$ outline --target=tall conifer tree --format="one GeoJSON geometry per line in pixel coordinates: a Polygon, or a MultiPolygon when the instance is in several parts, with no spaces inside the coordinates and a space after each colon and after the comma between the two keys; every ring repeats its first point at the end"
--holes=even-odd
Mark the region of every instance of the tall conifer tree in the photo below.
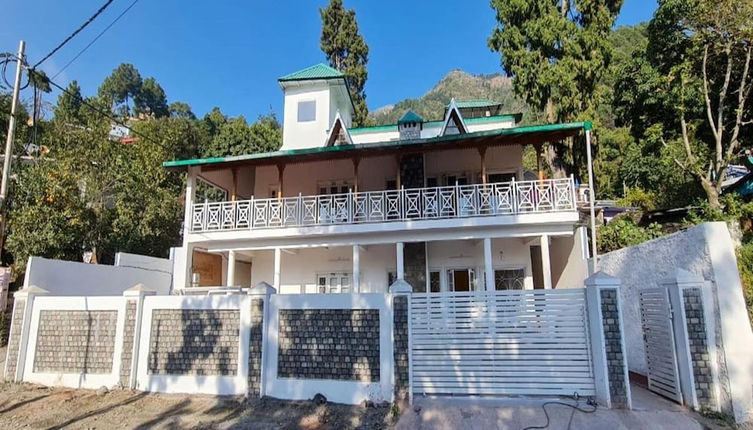
{"type": "Polygon", "coordinates": [[[364,88],[367,78],[367,72],[366,65],[368,61],[369,48],[359,31],[354,9],[345,9],[341,0],[331,0],[328,6],[320,10],[322,25],[321,41],[320,45],[327,58],[330,65],[345,74],[348,83],[355,108],[355,112],[353,120],[354,126],[362,126],[368,123],[368,109],[366,103],[366,95],[364,88]]]}

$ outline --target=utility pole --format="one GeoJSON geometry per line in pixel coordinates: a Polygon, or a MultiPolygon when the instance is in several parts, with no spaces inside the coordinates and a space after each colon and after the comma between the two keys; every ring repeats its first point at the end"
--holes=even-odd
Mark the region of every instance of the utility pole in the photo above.
{"type": "Polygon", "coordinates": [[[18,106],[21,77],[24,63],[25,43],[22,39],[19,43],[19,48],[17,58],[16,71],[12,96],[11,109],[4,156],[4,160],[2,174],[2,179],[0,183],[0,256],[4,247],[4,241],[7,222],[7,199],[11,168],[11,163],[13,156],[13,145],[15,134],[16,115],[18,106]]]}

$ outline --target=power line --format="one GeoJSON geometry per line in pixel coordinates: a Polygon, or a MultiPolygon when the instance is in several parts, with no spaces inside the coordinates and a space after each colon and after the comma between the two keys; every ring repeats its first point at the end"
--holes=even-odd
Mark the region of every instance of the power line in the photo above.
{"type": "Polygon", "coordinates": [[[59,70],[52,78],[55,78],[59,75],[69,66],[77,59],[90,47],[106,32],[126,14],[139,0],[135,0],[124,10],[106,27],[90,42],[59,70]]]}
{"type": "Polygon", "coordinates": [[[114,0],[107,0],[105,4],[98,9],[92,16],[77,29],[51,51],[35,64],[30,68],[32,69],[36,68],[53,55],[79,33],[99,16],[114,0]]]}

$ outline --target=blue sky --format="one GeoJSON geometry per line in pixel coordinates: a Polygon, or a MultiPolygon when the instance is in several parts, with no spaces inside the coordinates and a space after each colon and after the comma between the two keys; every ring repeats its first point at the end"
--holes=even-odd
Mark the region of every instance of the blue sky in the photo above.
{"type": "MultiPolygon", "coordinates": [[[[228,1],[140,0],[123,18],[56,79],[62,86],[74,79],[78,80],[86,95],[94,94],[99,84],[121,62],[132,62],[144,77],[154,76],[165,90],[170,101],[188,102],[198,116],[217,106],[231,116],[242,114],[251,120],[270,110],[281,112],[283,95],[276,82],[277,77],[325,60],[319,48],[320,22],[318,11],[328,0],[228,1]]],[[[361,31],[370,47],[369,76],[366,88],[368,106],[373,109],[410,97],[418,97],[429,89],[450,70],[460,69],[473,73],[493,73],[501,71],[499,56],[486,48],[486,40],[495,23],[494,14],[486,0],[459,2],[454,1],[344,0],[347,7],[356,9],[361,31]]],[[[50,0],[6,0],[0,19],[0,52],[16,51],[19,39],[27,40],[27,55],[32,63],[43,56],[94,12],[105,0],[54,1],[50,0]]],[[[116,0],[105,13],[41,67],[52,76],[133,1],[116,0]]],[[[656,0],[626,0],[617,25],[632,24],[650,19],[656,7],[656,0]]],[[[27,89],[25,98],[32,96],[27,89]]]]}

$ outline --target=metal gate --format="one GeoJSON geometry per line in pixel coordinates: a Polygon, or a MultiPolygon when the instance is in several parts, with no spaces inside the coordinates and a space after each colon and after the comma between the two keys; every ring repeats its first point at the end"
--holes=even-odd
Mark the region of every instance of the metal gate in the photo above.
{"type": "Polygon", "coordinates": [[[595,395],[590,351],[584,289],[566,290],[530,290],[412,294],[410,319],[413,393],[420,394],[463,395],[571,395],[576,392],[580,395],[595,395]]]}
{"type": "Polygon", "coordinates": [[[644,343],[646,352],[648,386],[649,390],[682,404],[683,402],[678,375],[676,348],[673,328],[672,313],[668,295],[668,291],[665,287],[640,291],[640,305],[644,343]]]}

